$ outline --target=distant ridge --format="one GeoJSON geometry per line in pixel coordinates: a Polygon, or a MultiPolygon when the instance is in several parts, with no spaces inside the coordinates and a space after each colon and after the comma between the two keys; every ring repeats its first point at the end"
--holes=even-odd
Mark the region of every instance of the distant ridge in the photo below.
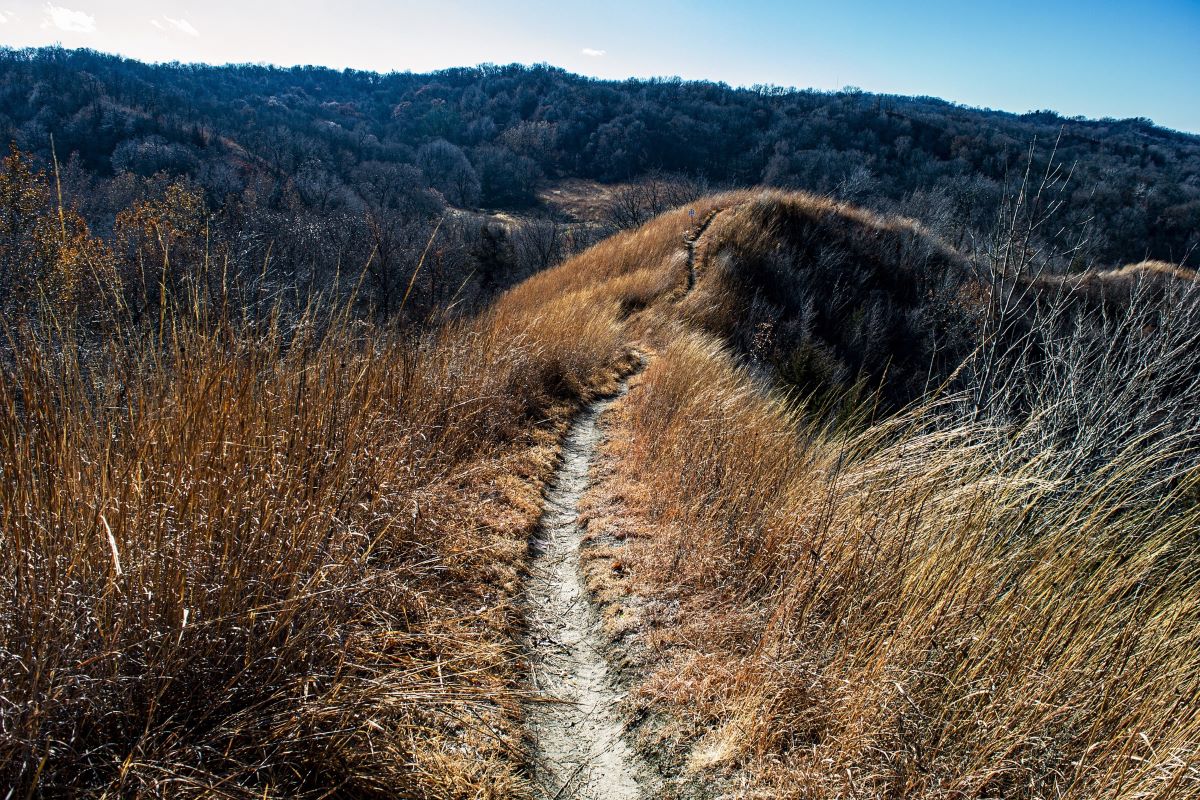
{"type": "Polygon", "coordinates": [[[1144,118],[1087,120],[1039,110],[1022,114],[973,108],[929,97],[905,97],[853,91],[827,92],[667,79],[611,81],[582,77],[548,65],[483,65],[428,73],[376,73],[315,67],[152,65],[88,50],[0,49],[0,135],[49,162],[51,133],[61,156],[101,180],[119,174],[186,176],[203,187],[215,206],[250,186],[308,207],[332,203],[353,207],[361,196],[364,164],[404,168],[409,196],[431,188],[452,206],[517,209],[535,206],[537,189],[547,181],[582,178],[607,182],[636,181],[658,172],[685,175],[723,187],[768,186],[809,191],[883,211],[914,216],[956,245],[977,238],[995,222],[995,210],[1016,187],[1032,152],[1034,175],[1044,174],[1049,159],[1062,166],[1060,228],[1080,234],[1086,243],[1075,259],[1090,267],[1154,259],[1197,266],[1200,240],[1200,136],[1158,127],[1144,118]]]}

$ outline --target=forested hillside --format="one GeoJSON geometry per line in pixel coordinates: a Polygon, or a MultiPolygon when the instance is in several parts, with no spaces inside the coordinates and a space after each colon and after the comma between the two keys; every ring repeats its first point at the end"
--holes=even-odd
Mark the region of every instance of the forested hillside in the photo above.
{"type": "Polygon", "coordinates": [[[1145,119],[1091,121],[1042,112],[1021,115],[962,107],[936,99],[874,95],[854,90],[832,93],[764,87],[748,89],[674,79],[617,82],[586,79],[549,66],[484,66],[424,74],[381,74],[310,67],[151,65],[93,52],[50,49],[0,51],[0,135],[49,162],[51,134],[64,167],[65,186],[91,222],[103,226],[135,196],[158,193],[165,182],[182,180],[202,191],[209,208],[226,208],[249,238],[276,239],[275,262],[283,269],[303,256],[324,270],[350,254],[346,231],[386,246],[393,217],[438,216],[443,206],[518,209],[536,207],[538,187],[569,176],[614,183],[662,172],[716,185],[765,185],[814,191],[882,210],[913,215],[957,245],[991,228],[1001,201],[1021,177],[1031,145],[1035,173],[1054,160],[1065,176],[1055,226],[1084,241],[1064,266],[1078,268],[1153,258],[1194,265],[1200,228],[1200,138],[1156,127],[1145,119]],[[279,215],[304,223],[283,227],[279,215]]]}

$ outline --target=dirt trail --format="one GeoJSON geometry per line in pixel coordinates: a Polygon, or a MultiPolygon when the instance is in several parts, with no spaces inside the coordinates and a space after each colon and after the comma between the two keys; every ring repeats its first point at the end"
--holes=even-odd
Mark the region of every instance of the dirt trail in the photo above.
{"type": "Polygon", "coordinates": [[[562,461],[547,496],[539,531],[533,543],[533,572],[527,588],[530,660],[535,687],[545,698],[529,706],[529,721],[536,748],[535,777],[542,798],[590,800],[638,800],[649,796],[656,783],[652,772],[626,743],[618,707],[624,696],[605,659],[599,617],[589,597],[580,568],[581,530],[576,521],[579,501],[588,486],[590,465],[601,437],[598,419],[629,388],[626,380],[616,395],[594,402],[574,420],[564,440],[562,461]]]}
{"type": "Polygon", "coordinates": [[[689,235],[685,236],[684,240],[687,247],[687,288],[689,292],[694,288],[697,278],[695,268],[695,262],[696,248],[701,238],[721,211],[721,209],[712,209],[698,227],[689,235]]]}
{"type": "MultiPolygon", "coordinates": [[[[535,781],[541,800],[646,800],[657,797],[662,784],[656,773],[627,743],[619,705],[626,696],[604,655],[605,646],[599,616],[586,588],[579,559],[583,533],[577,522],[579,501],[588,488],[590,467],[602,436],[598,422],[605,411],[628,391],[628,377],[614,395],[595,401],[574,419],[564,439],[561,463],[549,488],[537,534],[532,542],[532,573],[525,592],[529,630],[527,643],[533,684],[540,697],[528,705],[528,720],[535,747],[535,781]]],[[[695,247],[718,213],[714,211],[684,240],[687,247],[687,290],[695,287],[695,247]]]]}

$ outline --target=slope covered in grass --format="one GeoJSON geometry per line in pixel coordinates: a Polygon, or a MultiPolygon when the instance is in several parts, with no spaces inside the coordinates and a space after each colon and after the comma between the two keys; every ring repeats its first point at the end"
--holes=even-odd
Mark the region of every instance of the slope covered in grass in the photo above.
{"type": "Polygon", "coordinates": [[[618,309],[650,289],[584,261],[505,298],[483,316],[414,337],[376,328],[324,311],[260,324],[232,317],[217,299],[196,295],[167,315],[162,330],[121,322],[101,349],[70,336],[62,319],[14,331],[0,381],[0,530],[3,536],[0,677],[0,783],[41,796],[325,796],[518,797],[526,793],[517,716],[521,686],[514,600],[542,485],[553,464],[558,439],[575,404],[610,384],[628,356],[618,309]]]}
{"type": "Polygon", "coordinates": [[[659,349],[612,426],[602,479],[590,498],[593,530],[601,540],[615,532],[624,545],[595,547],[587,568],[621,650],[637,654],[639,716],[660,720],[641,732],[642,746],[674,765],[684,785],[705,787],[716,774],[736,797],[952,796],[1193,797],[1200,787],[1200,561],[1197,539],[1197,289],[1194,273],[1147,265],[1066,279],[982,275],[910,223],[876,218],[804,196],[760,195],[730,199],[701,242],[698,285],[649,337],[659,349]],[[791,352],[819,353],[843,371],[840,391],[867,377],[901,414],[881,415],[873,397],[854,413],[827,416],[818,383],[797,399],[791,352]],[[876,372],[862,348],[873,346],[887,367],[876,372]]]}
{"type": "Polygon", "coordinates": [[[1163,468],[1171,452],[1129,453],[1091,474],[1061,473],[1054,455],[1014,455],[1007,430],[940,419],[932,406],[852,434],[816,426],[778,399],[766,396],[718,342],[695,336],[672,342],[647,370],[611,433],[608,474],[593,498],[600,521],[623,531],[629,543],[618,551],[597,551],[591,574],[602,593],[620,607],[629,594],[642,600],[616,617],[644,654],[646,674],[638,689],[643,710],[673,709],[675,721],[653,748],[676,748],[685,770],[738,775],[770,797],[901,796],[1195,796],[1200,737],[1200,611],[1195,470],[1176,475],[1179,485],[1147,497],[1140,478],[1163,468]]]}
{"type": "Polygon", "coordinates": [[[0,698],[0,781],[32,796],[304,796],[529,797],[519,702],[530,695],[517,636],[525,551],[565,423],[584,400],[613,386],[638,349],[650,363],[618,410],[590,505],[594,529],[624,540],[588,551],[588,573],[637,668],[628,674],[655,725],[638,733],[687,784],[722,777],[745,796],[1195,796],[1200,754],[1200,586],[1197,575],[1194,276],[1155,268],[1064,281],[987,273],[907,221],[886,219],[804,195],[735,192],[669,212],[521,283],[481,315],[413,334],[372,326],[326,310],[252,318],[198,289],[165,305],[157,324],[115,317],[104,339],[76,337],[63,314],[11,330],[0,379],[0,698]],[[684,242],[701,219],[710,223],[691,249],[684,242]]]}

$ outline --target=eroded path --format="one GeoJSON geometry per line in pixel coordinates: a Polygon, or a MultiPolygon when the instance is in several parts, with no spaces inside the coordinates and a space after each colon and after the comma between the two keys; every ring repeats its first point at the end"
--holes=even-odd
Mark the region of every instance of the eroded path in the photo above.
{"type": "MultiPolygon", "coordinates": [[[[526,606],[529,629],[527,645],[536,699],[528,705],[528,721],[535,748],[535,782],[542,800],[640,800],[657,797],[661,785],[657,775],[627,743],[620,708],[625,694],[607,661],[599,616],[586,588],[579,557],[584,533],[577,523],[578,505],[589,484],[589,470],[602,436],[599,423],[603,414],[628,391],[628,377],[614,395],[592,403],[575,418],[564,439],[561,463],[549,488],[538,532],[532,544],[531,576],[526,589],[526,606]]],[[[687,250],[687,291],[694,289],[696,246],[718,213],[715,209],[683,240],[687,250]]]]}
{"type": "Polygon", "coordinates": [[[686,287],[689,292],[694,288],[697,278],[695,263],[697,245],[702,237],[722,210],[713,208],[706,216],[697,228],[692,232],[684,237],[684,241],[687,248],[687,283],[686,287]]]}
{"type": "Polygon", "coordinates": [[[605,658],[598,614],[588,596],[580,566],[582,531],[577,523],[578,503],[588,484],[590,466],[601,437],[599,421],[603,413],[628,390],[627,380],[614,396],[593,403],[576,418],[565,437],[561,464],[548,493],[538,535],[533,544],[532,574],[527,590],[530,662],[534,684],[541,697],[529,707],[529,721],[536,748],[535,777],[542,798],[590,800],[634,800],[653,796],[654,775],[626,742],[618,707],[625,696],[605,658]]]}

